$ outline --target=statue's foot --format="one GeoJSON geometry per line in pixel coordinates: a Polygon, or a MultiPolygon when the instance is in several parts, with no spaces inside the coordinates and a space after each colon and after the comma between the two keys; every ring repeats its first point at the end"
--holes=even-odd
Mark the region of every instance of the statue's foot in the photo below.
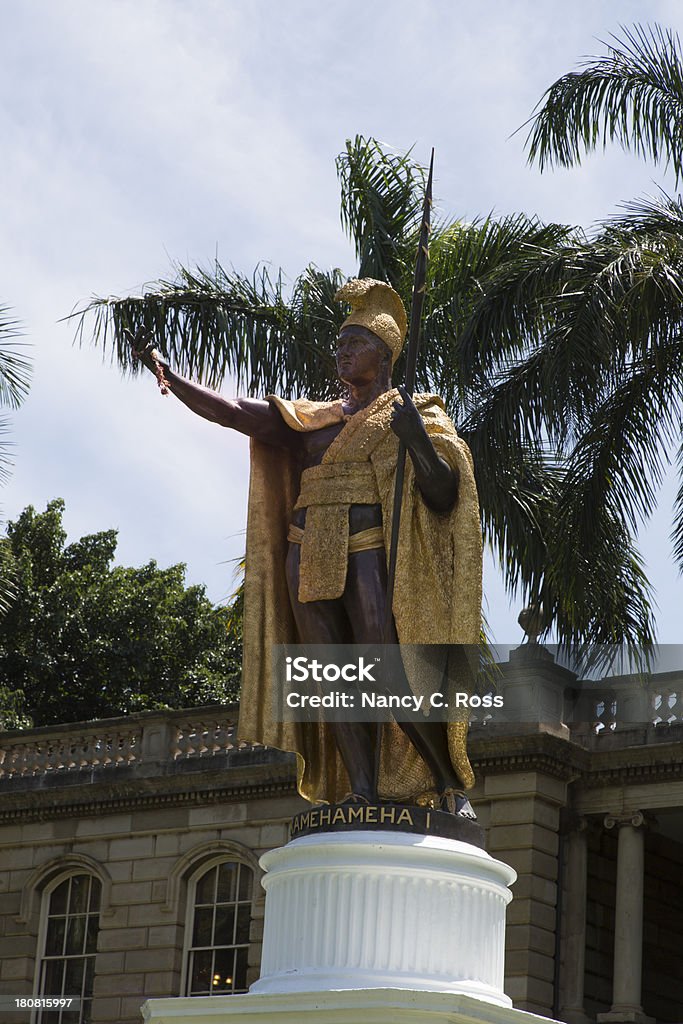
{"type": "Polygon", "coordinates": [[[342,804],[358,804],[369,805],[374,802],[368,797],[359,793],[351,792],[344,797],[340,802],[342,804]]]}
{"type": "Polygon", "coordinates": [[[475,821],[477,817],[465,793],[448,786],[440,793],[439,797],[438,808],[449,813],[475,821]]]}

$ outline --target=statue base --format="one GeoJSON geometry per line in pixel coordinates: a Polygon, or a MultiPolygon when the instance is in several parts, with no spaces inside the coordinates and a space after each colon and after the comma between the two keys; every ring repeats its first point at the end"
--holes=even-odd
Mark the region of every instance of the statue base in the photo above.
{"type": "Polygon", "coordinates": [[[391,989],[333,991],[324,993],[259,994],[150,1000],[141,1009],[146,1024],[360,1024],[444,1024],[559,1024],[529,1012],[499,1006],[464,995],[391,989]]]}
{"type": "Polygon", "coordinates": [[[353,829],[304,835],[262,856],[266,897],[261,977],[245,995],[150,1000],[143,1007],[143,1018],[150,1024],[355,1024],[387,1024],[540,1024],[546,1019],[514,1008],[503,990],[505,911],[516,872],[476,846],[459,840],[405,831],[358,831],[353,829]]]}
{"type": "Polygon", "coordinates": [[[348,989],[390,988],[461,993],[502,1006],[512,1005],[503,991],[505,908],[512,896],[507,886],[517,877],[512,869],[471,844],[438,836],[395,831],[342,831],[303,836],[261,857],[266,895],[261,977],[251,988],[251,993],[318,992],[348,989]]]}

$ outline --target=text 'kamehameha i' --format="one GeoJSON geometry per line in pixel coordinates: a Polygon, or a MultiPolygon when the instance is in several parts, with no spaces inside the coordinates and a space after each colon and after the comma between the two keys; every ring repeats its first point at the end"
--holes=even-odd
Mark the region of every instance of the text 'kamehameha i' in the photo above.
{"type": "Polygon", "coordinates": [[[432,834],[465,841],[483,847],[483,832],[480,826],[472,821],[428,807],[391,803],[374,804],[344,803],[314,807],[295,816],[290,823],[290,841],[312,834],[357,831],[399,831],[425,835],[432,834]]]}

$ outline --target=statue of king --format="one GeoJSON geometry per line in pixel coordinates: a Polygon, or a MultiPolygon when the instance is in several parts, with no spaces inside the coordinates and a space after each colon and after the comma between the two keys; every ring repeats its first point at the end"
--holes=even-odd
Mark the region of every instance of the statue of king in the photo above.
{"type": "Polygon", "coordinates": [[[375,723],[356,721],[278,721],[273,713],[273,646],[280,644],[384,644],[387,568],[399,440],[405,444],[408,455],[402,503],[390,642],[405,645],[473,645],[479,643],[481,622],[482,542],[477,495],[470,452],[455,430],[439,397],[391,389],[391,371],[404,343],[408,322],[401,298],[388,284],[372,279],[350,280],[335,296],[352,307],[337,337],[337,373],[347,392],[340,400],[327,402],[278,398],[229,400],[172,372],[151,348],[143,332],[129,338],[145,366],[164,376],[170,391],[196,414],[250,436],[251,463],[246,558],[243,673],[238,732],[240,738],[297,753],[299,792],[310,801],[421,801],[465,817],[475,817],[464,791],[475,781],[466,751],[467,721],[388,721],[382,725],[380,743],[375,723]]]}

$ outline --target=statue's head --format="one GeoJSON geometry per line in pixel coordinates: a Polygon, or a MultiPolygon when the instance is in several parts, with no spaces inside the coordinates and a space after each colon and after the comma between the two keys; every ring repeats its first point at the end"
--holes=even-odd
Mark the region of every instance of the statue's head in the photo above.
{"type": "Polygon", "coordinates": [[[352,328],[358,332],[362,330],[366,339],[370,336],[381,344],[390,355],[389,372],[402,350],[407,329],[407,319],[402,300],[396,291],[384,282],[369,278],[349,280],[335,295],[335,300],[348,302],[351,306],[351,313],[344,322],[339,335],[340,340],[352,328]]]}
{"type": "Polygon", "coordinates": [[[378,381],[387,389],[390,385],[392,362],[392,352],[377,334],[358,324],[349,324],[342,327],[337,340],[336,357],[338,377],[345,383],[356,387],[378,381]]]}

